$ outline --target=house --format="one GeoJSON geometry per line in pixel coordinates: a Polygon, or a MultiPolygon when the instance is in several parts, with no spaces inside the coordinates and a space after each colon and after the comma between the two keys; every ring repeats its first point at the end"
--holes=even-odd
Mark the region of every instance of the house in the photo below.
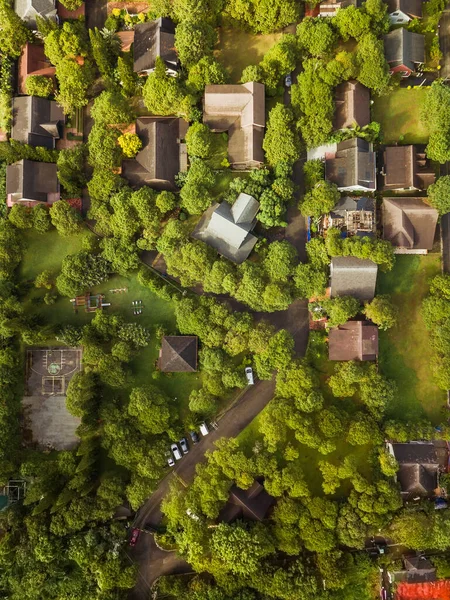
{"type": "Polygon", "coordinates": [[[366,191],[370,192],[376,190],[376,162],[372,144],[360,138],[353,138],[337,144],[336,152],[333,154],[327,154],[325,162],[325,178],[337,185],[340,191],[366,191]]]}
{"type": "Polygon", "coordinates": [[[331,289],[331,298],[342,296],[352,296],[358,299],[362,302],[373,300],[375,293],[378,265],[372,261],[367,259],[361,259],[349,256],[332,257],[330,269],[331,289]]]}
{"type": "Polygon", "coordinates": [[[159,369],[163,372],[193,372],[197,371],[197,358],[198,340],[197,336],[163,336],[159,357],[159,369]]]}
{"type": "Polygon", "coordinates": [[[37,16],[53,20],[55,20],[57,15],[56,0],[15,0],[14,9],[18,16],[25,21],[26,25],[31,29],[35,31],[37,30],[36,17],[37,16]]]}
{"type": "Polygon", "coordinates": [[[7,166],[6,174],[7,202],[9,207],[17,202],[34,204],[38,202],[55,203],[60,197],[60,191],[56,164],[52,163],[36,162],[24,159],[7,166]]]}
{"type": "Polygon", "coordinates": [[[34,96],[13,97],[12,107],[13,111],[13,121],[11,134],[11,138],[17,141],[34,146],[42,146],[50,149],[54,149],[56,144],[56,140],[60,139],[65,120],[64,114],[62,108],[54,101],[34,96]]]}
{"type": "Polygon", "coordinates": [[[247,490],[243,490],[234,485],[230,489],[228,502],[219,514],[218,521],[228,523],[230,523],[238,519],[243,519],[255,521],[262,521],[266,516],[270,508],[274,502],[274,498],[268,494],[263,486],[259,481],[255,480],[251,487],[247,490]]]}
{"type": "Polygon", "coordinates": [[[40,75],[54,78],[56,69],[51,64],[45,55],[43,45],[39,43],[35,43],[27,42],[23,47],[19,60],[18,69],[18,92],[21,94],[26,94],[25,83],[28,76],[33,75],[40,75]]]}
{"type": "Polygon", "coordinates": [[[251,196],[241,192],[232,206],[225,201],[219,204],[215,204],[206,211],[200,220],[192,235],[196,239],[201,240],[218,251],[221,255],[238,264],[242,263],[249,255],[258,240],[251,232],[256,223],[256,215],[261,205],[251,196]]]}
{"type": "Polygon", "coordinates": [[[422,0],[386,0],[388,7],[389,20],[392,25],[404,24],[409,22],[413,19],[422,17],[422,0]]]}
{"type": "Polygon", "coordinates": [[[343,325],[330,329],[329,334],[329,360],[340,361],[349,361],[353,360],[364,361],[376,360],[378,353],[378,328],[369,321],[349,321],[343,325]]]}
{"type": "Polygon", "coordinates": [[[361,128],[367,126],[370,122],[370,91],[360,83],[355,81],[348,81],[340,84],[336,87],[335,94],[335,102],[334,129],[339,130],[347,128],[351,128],[356,125],[361,128]]]}
{"type": "Polygon", "coordinates": [[[418,71],[420,66],[424,64],[425,60],[425,36],[423,35],[411,32],[401,27],[390,32],[384,36],[384,48],[386,60],[389,65],[391,74],[399,73],[404,77],[408,77],[413,73],[418,71]]]}
{"type": "Polygon", "coordinates": [[[326,0],[319,5],[319,17],[332,17],[336,16],[337,12],[340,8],[345,8],[352,5],[358,8],[362,5],[362,0],[326,0]]]}
{"type": "Polygon", "coordinates": [[[147,75],[154,71],[157,57],[161,58],[166,66],[167,72],[172,75],[176,74],[179,68],[177,55],[175,49],[175,24],[168,18],[162,17],[153,21],[137,24],[134,30],[134,42],[133,46],[134,58],[134,71],[141,75],[147,75]]]}
{"type": "Polygon", "coordinates": [[[259,168],[264,162],[263,142],[265,123],[265,87],[262,83],[251,82],[240,85],[206,85],[203,103],[203,122],[216,132],[228,132],[228,159],[232,168],[241,169],[259,168]]]}
{"type": "Polygon", "coordinates": [[[187,171],[187,155],[186,144],[182,142],[185,136],[188,126],[187,122],[182,119],[173,117],[168,118],[148,117],[142,117],[136,120],[136,132],[142,143],[142,148],[134,159],[127,159],[122,161],[122,175],[134,186],[149,185],[157,189],[163,190],[176,191],[175,176],[181,171],[187,171]]]}
{"type": "Polygon", "coordinates": [[[402,569],[396,570],[388,570],[388,575],[390,583],[397,582],[395,583],[403,582],[413,584],[436,581],[436,569],[428,558],[417,553],[415,556],[402,556],[402,569]]]}
{"type": "Polygon", "coordinates": [[[399,467],[396,478],[400,485],[402,498],[405,500],[415,499],[417,497],[432,497],[438,485],[438,474],[440,465],[435,445],[431,442],[418,442],[415,441],[406,443],[387,443],[388,450],[394,457],[398,463],[399,467]]]}
{"type": "Polygon", "coordinates": [[[419,152],[415,146],[411,145],[404,146],[389,146],[385,148],[384,155],[384,164],[382,172],[384,179],[383,190],[401,191],[404,190],[424,190],[435,181],[435,173],[426,156],[425,152],[419,152]]]}
{"type": "Polygon", "coordinates": [[[365,197],[355,197],[343,196],[329,214],[324,217],[324,230],[331,227],[338,228],[348,236],[356,235],[359,236],[367,236],[372,237],[376,231],[376,225],[375,202],[373,198],[365,197]]]}
{"type": "Polygon", "coordinates": [[[382,216],[383,238],[391,242],[396,248],[396,253],[407,254],[426,254],[433,246],[438,216],[438,211],[427,204],[424,198],[414,197],[389,198],[385,197],[382,204],[382,216]]]}

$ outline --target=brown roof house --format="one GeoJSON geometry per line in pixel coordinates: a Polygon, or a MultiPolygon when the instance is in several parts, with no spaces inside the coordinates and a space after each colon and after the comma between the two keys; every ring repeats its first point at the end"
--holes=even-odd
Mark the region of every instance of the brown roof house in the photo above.
{"type": "Polygon", "coordinates": [[[439,460],[437,454],[435,445],[431,442],[414,442],[404,443],[387,443],[388,450],[394,457],[399,464],[399,468],[396,478],[400,485],[401,490],[401,494],[404,500],[409,500],[419,497],[433,497],[438,484],[439,460]]]}
{"type": "Polygon", "coordinates": [[[154,71],[156,63],[156,58],[160,57],[163,61],[169,74],[174,75],[178,72],[178,58],[175,49],[175,24],[168,18],[162,17],[156,20],[136,25],[134,29],[134,42],[133,46],[134,60],[134,71],[142,75],[148,74],[154,71]]]}
{"type": "Polygon", "coordinates": [[[393,25],[404,24],[410,22],[413,18],[422,18],[422,6],[423,0],[387,0],[388,10],[390,23],[393,25]]]}
{"type": "Polygon", "coordinates": [[[389,146],[385,148],[384,155],[384,164],[382,174],[384,177],[384,184],[383,189],[396,191],[409,190],[424,190],[435,181],[435,174],[424,152],[419,152],[415,146],[411,145],[404,146],[389,146]]]}
{"type": "Polygon", "coordinates": [[[408,77],[413,73],[418,72],[425,61],[425,35],[414,33],[402,27],[401,27],[390,32],[384,36],[384,47],[385,57],[390,69],[390,74],[401,73],[402,77],[408,77]]]}
{"type": "Polygon", "coordinates": [[[326,0],[319,5],[319,17],[331,17],[336,16],[337,12],[339,8],[344,8],[352,5],[358,8],[362,5],[362,0],[326,0]]]}
{"type": "Polygon", "coordinates": [[[433,246],[438,216],[437,210],[426,204],[423,198],[413,197],[390,198],[384,197],[382,205],[382,215],[383,235],[384,239],[389,241],[396,247],[395,252],[401,254],[426,254],[433,246]]]}
{"type": "Polygon", "coordinates": [[[182,142],[185,136],[188,126],[187,122],[182,119],[173,117],[166,118],[150,117],[141,117],[136,122],[136,132],[142,143],[142,148],[135,158],[123,160],[122,165],[122,175],[134,186],[150,185],[156,189],[176,191],[175,176],[181,171],[187,170],[187,157],[186,144],[182,142]]]}
{"type": "Polygon", "coordinates": [[[324,228],[335,227],[346,233],[350,236],[352,235],[373,237],[376,230],[375,203],[374,199],[369,197],[358,197],[342,196],[336,205],[324,219],[324,228]]]}
{"type": "Polygon", "coordinates": [[[159,367],[162,372],[193,372],[197,371],[197,354],[198,340],[197,336],[163,336],[159,357],[159,367]]]}
{"type": "Polygon", "coordinates": [[[60,199],[60,191],[56,164],[52,163],[36,162],[24,159],[7,166],[6,176],[7,198],[7,203],[9,207],[17,202],[34,204],[38,202],[45,202],[50,204],[60,199]]]}
{"type": "Polygon", "coordinates": [[[325,178],[337,185],[340,191],[376,191],[376,166],[375,155],[372,144],[360,138],[353,138],[348,140],[338,143],[336,151],[334,155],[327,155],[325,162],[325,178]]]}
{"type": "Polygon", "coordinates": [[[343,325],[330,329],[329,334],[329,360],[342,361],[358,360],[359,361],[367,361],[376,360],[378,353],[378,328],[369,321],[349,321],[343,325]]]}
{"type": "Polygon", "coordinates": [[[396,570],[388,571],[388,575],[390,583],[397,582],[404,582],[414,584],[436,581],[436,569],[430,561],[424,556],[417,553],[415,556],[402,556],[402,569],[396,570]]]}
{"type": "Polygon", "coordinates": [[[262,146],[264,136],[265,120],[265,87],[262,83],[250,82],[240,85],[206,85],[203,103],[203,122],[216,132],[228,132],[228,159],[232,168],[239,169],[259,168],[264,162],[264,154],[262,146]]]}
{"type": "Polygon", "coordinates": [[[238,519],[245,519],[255,521],[262,521],[266,516],[275,499],[268,494],[263,486],[259,481],[255,480],[251,487],[247,490],[243,490],[234,485],[231,487],[228,502],[219,514],[218,521],[228,523],[232,522],[238,519]]]}
{"type": "Polygon", "coordinates": [[[41,146],[51,149],[55,148],[56,142],[61,136],[65,118],[62,108],[55,102],[47,99],[34,96],[13,97],[13,122],[11,134],[12,139],[27,144],[34,146],[41,146]]]}
{"type": "Polygon", "coordinates": [[[342,296],[352,296],[363,302],[373,300],[375,293],[378,265],[372,261],[367,259],[361,259],[349,256],[342,256],[332,258],[330,269],[331,287],[331,298],[342,296]]]}
{"type": "Polygon", "coordinates": [[[27,26],[33,30],[37,30],[36,20],[36,16],[44,17],[48,19],[55,20],[57,15],[56,0],[15,0],[14,9],[20,18],[24,20],[27,26]]]}
{"type": "Polygon", "coordinates": [[[261,205],[251,196],[241,192],[233,205],[225,201],[212,206],[204,213],[191,237],[202,241],[216,249],[219,254],[238,264],[242,263],[246,259],[257,242],[257,237],[250,233],[256,224],[256,215],[261,205]]]}
{"type": "Polygon", "coordinates": [[[43,45],[39,43],[35,43],[27,42],[22,49],[21,55],[19,59],[18,72],[18,90],[20,94],[26,94],[25,85],[25,81],[29,75],[40,75],[54,78],[55,73],[55,69],[45,55],[43,45]]]}
{"type": "Polygon", "coordinates": [[[356,125],[362,128],[370,123],[370,91],[360,83],[355,81],[348,81],[340,84],[336,87],[335,94],[335,104],[334,129],[338,130],[347,128],[351,128],[356,125]]]}

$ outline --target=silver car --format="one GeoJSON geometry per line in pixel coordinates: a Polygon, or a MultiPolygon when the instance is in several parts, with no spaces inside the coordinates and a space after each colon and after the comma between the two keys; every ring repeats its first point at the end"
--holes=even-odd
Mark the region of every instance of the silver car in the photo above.
{"type": "Polygon", "coordinates": [[[180,460],[182,457],[178,445],[175,443],[174,442],[171,446],[171,450],[174,456],[175,460],[180,460]]]}

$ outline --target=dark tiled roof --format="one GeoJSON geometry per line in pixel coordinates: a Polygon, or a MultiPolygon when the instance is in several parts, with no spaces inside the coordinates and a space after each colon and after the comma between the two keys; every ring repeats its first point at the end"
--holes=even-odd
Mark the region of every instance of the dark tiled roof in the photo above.
{"type": "Polygon", "coordinates": [[[385,174],[383,186],[385,190],[422,189],[426,189],[430,184],[434,182],[435,176],[434,171],[431,166],[424,153],[418,152],[415,146],[410,145],[404,146],[389,146],[385,148],[384,155],[384,170],[385,174]]]}
{"type": "Polygon", "coordinates": [[[55,102],[44,98],[28,96],[18,97],[13,99],[13,123],[11,136],[14,140],[35,146],[42,146],[51,149],[55,147],[55,141],[60,138],[62,127],[64,123],[64,114],[61,107],[55,102]]]}
{"type": "Polygon", "coordinates": [[[378,266],[373,261],[365,259],[361,259],[353,257],[334,257],[331,262],[331,297],[334,298],[338,296],[352,296],[357,298],[362,301],[369,301],[374,298],[378,266]]]}
{"type": "Polygon", "coordinates": [[[368,142],[360,138],[352,138],[338,144],[335,157],[327,159],[325,165],[325,170],[326,178],[342,189],[355,187],[376,190],[375,171],[375,154],[372,150],[368,142]]]}
{"type": "Polygon", "coordinates": [[[430,250],[433,245],[438,215],[437,211],[433,208],[425,203],[423,198],[414,197],[390,198],[384,197],[382,207],[383,237],[397,247],[409,249],[415,249],[430,250]]]}
{"type": "Polygon", "coordinates": [[[401,11],[405,14],[411,17],[422,17],[422,0],[386,0],[388,7],[388,12],[391,13],[398,11],[401,11]]]}
{"type": "Polygon", "coordinates": [[[376,360],[378,353],[378,328],[366,321],[349,321],[343,325],[333,328],[329,332],[329,359],[338,361],[361,360],[376,360]]]}
{"type": "Polygon", "coordinates": [[[24,199],[46,202],[48,194],[57,193],[59,190],[59,185],[57,177],[57,169],[56,164],[30,161],[25,159],[7,166],[7,194],[21,194],[24,199]]]}
{"type": "Polygon", "coordinates": [[[195,372],[197,369],[197,348],[198,340],[196,336],[164,336],[162,342],[159,366],[161,371],[166,372],[195,372]]]}
{"type": "Polygon", "coordinates": [[[219,515],[218,520],[224,522],[229,523],[239,518],[242,518],[255,521],[262,521],[267,514],[275,499],[268,494],[261,483],[255,480],[251,487],[246,490],[242,490],[235,485],[231,486],[229,499],[227,504],[219,515]]]}
{"type": "Polygon", "coordinates": [[[425,38],[423,35],[411,32],[401,27],[392,31],[384,36],[385,57],[387,62],[393,67],[401,65],[408,67],[411,71],[415,70],[417,64],[421,64],[425,62],[425,38]]]}
{"type": "Polygon", "coordinates": [[[156,58],[160,57],[169,68],[173,69],[177,69],[177,55],[175,49],[175,25],[169,18],[160,18],[156,20],[139,24],[135,28],[133,51],[134,53],[134,72],[139,72],[151,70],[155,68],[156,58]]]}
{"type": "Polygon", "coordinates": [[[360,127],[364,127],[370,123],[370,90],[358,82],[352,81],[340,83],[336,88],[335,95],[335,104],[334,127],[336,130],[354,126],[355,122],[360,127]]]}
{"type": "Polygon", "coordinates": [[[392,443],[395,458],[399,464],[432,464],[430,465],[438,464],[436,449],[433,443],[422,443],[411,442],[407,443],[392,443]]]}
{"type": "Polygon", "coordinates": [[[403,570],[395,571],[391,571],[390,574],[395,582],[422,583],[436,581],[436,570],[430,560],[423,556],[415,555],[416,556],[403,557],[403,570]]]}

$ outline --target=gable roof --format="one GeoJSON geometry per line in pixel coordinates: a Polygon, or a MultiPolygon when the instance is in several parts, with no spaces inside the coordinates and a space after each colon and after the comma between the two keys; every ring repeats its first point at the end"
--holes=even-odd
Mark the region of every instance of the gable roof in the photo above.
{"type": "Polygon", "coordinates": [[[220,204],[216,204],[206,211],[191,236],[203,241],[214,248],[222,255],[236,263],[241,263],[247,258],[257,241],[257,237],[250,233],[256,223],[255,218],[260,206],[258,202],[250,195],[241,193],[232,207],[226,200],[220,204]]]}
{"type": "Polygon", "coordinates": [[[197,350],[198,340],[197,336],[164,336],[162,342],[159,363],[160,370],[164,372],[195,372],[197,369],[197,350]]]}
{"type": "Polygon", "coordinates": [[[64,114],[62,109],[56,102],[43,98],[33,96],[13,97],[13,122],[11,136],[14,140],[35,146],[42,146],[51,149],[55,147],[55,140],[60,138],[61,128],[64,122],[64,114]]]}
{"type": "Polygon", "coordinates": [[[218,520],[222,522],[229,523],[239,518],[242,518],[255,521],[262,521],[275,500],[267,492],[261,483],[256,480],[248,490],[243,490],[234,485],[230,489],[228,502],[219,514],[218,520]]]}
{"type": "Polygon", "coordinates": [[[361,259],[349,256],[332,257],[330,270],[331,280],[331,297],[334,298],[340,296],[352,296],[362,301],[369,301],[374,299],[378,265],[372,261],[367,259],[361,259]]]}
{"type": "Polygon", "coordinates": [[[421,189],[425,189],[434,182],[435,178],[434,170],[431,167],[425,153],[418,152],[415,146],[410,145],[404,146],[386,146],[384,153],[384,184],[383,189],[388,190],[399,190],[411,188],[421,189]]]}
{"type": "Polygon", "coordinates": [[[349,321],[343,325],[330,329],[329,334],[329,360],[343,361],[358,360],[364,361],[369,360],[376,360],[378,353],[378,328],[374,325],[367,321],[349,321]]]}
{"type": "Polygon", "coordinates": [[[370,123],[370,91],[360,83],[355,81],[348,81],[340,84],[336,87],[335,94],[335,104],[334,127],[337,130],[354,126],[355,122],[360,127],[364,127],[370,123]]]}
{"type": "Polygon", "coordinates": [[[395,458],[399,464],[405,464],[438,465],[438,459],[436,449],[433,443],[429,442],[409,442],[407,443],[392,443],[392,447],[395,458]]]}
{"type": "Polygon", "coordinates": [[[426,204],[423,198],[416,197],[390,198],[384,197],[382,205],[382,212],[383,234],[384,239],[388,240],[395,246],[400,248],[430,250],[433,245],[438,215],[437,210],[426,204]]]}
{"type": "Polygon", "coordinates": [[[43,202],[47,202],[47,195],[59,192],[59,185],[57,177],[57,166],[53,163],[36,162],[24,159],[7,166],[6,180],[7,182],[7,195],[12,194],[20,194],[23,199],[34,200],[43,202]]]}
{"type": "Polygon", "coordinates": [[[384,46],[386,61],[393,67],[403,65],[414,72],[417,64],[421,64],[425,62],[425,39],[424,35],[411,32],[401,27],[390,32],[384,36],[384,46]]]}
{"type": "Polygon", "coordinates": [[[376,190],[375,163],[375,154],[367,141],[360,138],[353,138],[339,143],[334,157],[326,159],[325,166],[325,175],[328,180],[336,184],[340,189],[344,189],[354,187],[372,190],[376,190]]]}
{"type": "Polygon", "coordinates": [[[139,24],[134,28],[134,42],[133,46],[134,58],[134,72],[140,72],[154,70],[156,63],[156,58],[160,57],[166,65],[168,67],[174,70],[178,69],[177,55],[175,49],[175,24],[168,18],[162,17],[153,21],[139,24]]]}
{"type": "Polygon", "coordinates": [[[433,443],[427,442],[410,442],[408,443],[392,443],[392,453],[399,464],[399,469],[397,473],[397,478],[400,484],[402,497],[412,498],[416,496],[431,496],[437,486],[437,474],[439,467],[439,462],[436,449],[433,443]]]}
{"type": "Polygon", "coordinates": [[[400,11],[409,16],[418,18],[422,17],[422,0],[386,0],[388,7],[388,13],[394,13],[392,12],[400,11]]]}
{"type": "Polygon", "coordinates": [[[47,18],[54,18],[56,15],[56,0],[15,0],[14,8],[19,17],[23,19],[30,28],[36,29],[36,15],[47,18]]]}

